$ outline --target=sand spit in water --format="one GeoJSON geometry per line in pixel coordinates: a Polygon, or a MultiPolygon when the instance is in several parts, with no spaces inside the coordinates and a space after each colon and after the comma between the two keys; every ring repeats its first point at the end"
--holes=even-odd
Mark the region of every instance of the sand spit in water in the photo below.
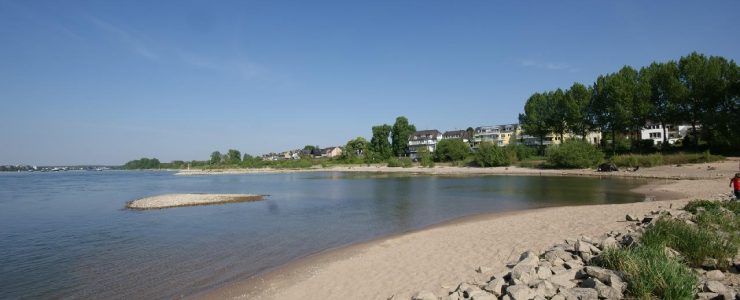
{"type": "Polygon", "coordinates": [[[263,195],[249,194],[164,194],[135,200],[127,203],[125,207],[132,209],[156,209],[189,206],[219,204],[241,202],[245,202],[258,201],[263,199],[263,195]]]}

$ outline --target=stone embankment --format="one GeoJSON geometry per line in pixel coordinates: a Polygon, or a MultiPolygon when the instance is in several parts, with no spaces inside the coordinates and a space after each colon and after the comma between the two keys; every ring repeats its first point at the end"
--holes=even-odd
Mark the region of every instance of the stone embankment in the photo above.
{"type": "Polygon", "coordinates": [[[264,195],[248,194],[166,194],[156,196],[148,197],[131,201],[126,204],[126,207],[130,209],[156,209],[189,206],[207,205],[231,203],[242,202],[258,201],[263,199],[264,195]]]}
{"type": "MultiPolygon", "coordinates": [[[[638,241],[641,234],[648,226],[660,217],[675,218],[691,223],[694,216],[690,213],[682,210],[667,209],[653,212],[642,217],[628,215],[624,218],[631,224],[622,232],[612,231],[599,238],[583,236],[577,239],[569,239],[559,244],[554,245],[542,253],[529,251],[522,253],[517,261],[509,263],[506,271],[496,274],[491,273],[491,268],[481,266],[474,270],[488,280],[475,282],[463,282],[452,288],[444,295],[437,295],[429,291],[421,291],[412,296],[411,300],[488,300],[501,299],[505,300],[556,299],[566,300],[607,299],[619,299],[630,298],[626,295],[628,283],[623,273],[591,265],[589,263],[608,248],[627,247],[638,241]]],[[[696,288],[696,299],[740,299],[740,274],[740,254],[732,262],[733,266],[726,273],[716,269],[710,264],[694,270],[699,280],[699,284],[696,288]]],[[[676,251],[666,247],[666,251],[676,251]]],[[[397,299],[393,295],[388,299],[397,299]]]]}

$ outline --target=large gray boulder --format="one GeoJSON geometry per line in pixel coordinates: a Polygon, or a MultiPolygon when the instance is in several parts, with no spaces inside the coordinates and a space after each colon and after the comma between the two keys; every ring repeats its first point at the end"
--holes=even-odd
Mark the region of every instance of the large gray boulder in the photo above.
{"type": "Polygon", "coordinates": [[[523,285],[515,285],[507,288],[507,295],[513,300],[527,300],[531,299],[535,297],[535,294],[533,290],[527,286],[523,285]]]}
{"type": "Polygon", "coordinates": [[[725,275],[719,270],[714,270],[707,272],[704,276],[708,279],[706,280],[715,281],[721,281],[725,279],[725,275]]]}
{"type": "Polygon", "coordinates": [[[612,287],[605,284],[601,281],[595,278],[589,277],[582,282],[582,287],[595,289],[597,292],[599,297],[607,299],[619,299],[623,298],[623,294],[621,290],[617,288],[612,287]]]}
{"type": "Polygon", "coordinates": [[[576,300],[598,300],[598,293],[595,289],[589,288],[571,288],[566,291],[566,298],[569,300],[573,299],[576,300]]]}
{"type": "Polygon", "coordinates": [[[550,268],[546,266],[542,265],[543,266],[539,266],[536,268],[536,272],[537,278],[542,280],[549,279],[553,274],[550,268]]]}
{"type": "Polygon", "coordinates": [[[557,292],[557,287],[549,281],[545,280],[541,280],[536,286],[535,291],[535,295],[546,298],[554,296],[557,292]]]}
{"type": "Polygon", "coordinates": [[[504,288],[506,285],[506,281],[502,278],[495,278],[495,279],[491,281],[486,285],[483,288],[483,290],[493,293],[496,297],[499,297],[505,294],[504,288]]]}
{"type": "Polygon", "coordinates": [[[560,274],[554,275],[548,279],[554,285],[566,289],[572,288],[576,286],[576,283],[572,280],[576,279],[577,274],[577,270],[570,270],[560,274]]]}
{"type": "Polygon", "coordinates": [[[610,276],[615,275],[617,274],[614,271],[594,266],[586,266],[585,269],[585,273],[592,277],[593,277],[601,281],[601,282],[610,283],[610,276]]]}

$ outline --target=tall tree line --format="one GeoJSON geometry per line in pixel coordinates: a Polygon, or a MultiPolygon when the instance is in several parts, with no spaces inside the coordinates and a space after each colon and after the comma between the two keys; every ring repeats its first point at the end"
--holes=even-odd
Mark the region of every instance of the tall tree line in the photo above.
{"type": "Polygon", "coordinates": [[[664,146],[667,141],[666,124],[690,124],[692,128],[692,139],[687,142],[693,145],[703,144],[712,149],[724,150],[737,150],[740,146],[740,69],[735,61],[719,56],[707,56],[694,52],[675,61],[655,62],[638,70],[627,65],[614,73],[598,76],[591,86],[575,83],[568,89],[533,93],[526,102],[523,113],[518,117],[526,133],[543,141],[546,135],[553,133],[562,138],[565,133],[573,133],[584,138],[589,131],[599,130],[612,141],[612,150],[616,152],[616,137],[638,132],[649,123],[660,124],[665,129],[662,135],[664,146]]]}

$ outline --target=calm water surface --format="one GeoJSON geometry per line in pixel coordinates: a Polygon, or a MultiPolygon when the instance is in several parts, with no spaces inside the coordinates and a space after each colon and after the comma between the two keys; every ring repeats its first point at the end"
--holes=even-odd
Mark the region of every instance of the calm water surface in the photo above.
{"type": "Polygon", "coordinates": [[[456,177],[339,173],[256,174],[182,177],[165,172],[142,172],[108,171],[104,172],[0,173],[0,298],[170,298],[189,295],[232,280],[245,278],[303,256],[330,248],[406,231],[456,218],[484,212],[498,212],[552,206],[635,202],[644,200],[645,196],[628,191],[645,182],[641,180],[554,177],[510,176],[456,177]],[[142,197],[166,193],[190,193],[249,193],[270,194],[266,201],[145,211],[123,210],[125,202],[142,197]]]}

